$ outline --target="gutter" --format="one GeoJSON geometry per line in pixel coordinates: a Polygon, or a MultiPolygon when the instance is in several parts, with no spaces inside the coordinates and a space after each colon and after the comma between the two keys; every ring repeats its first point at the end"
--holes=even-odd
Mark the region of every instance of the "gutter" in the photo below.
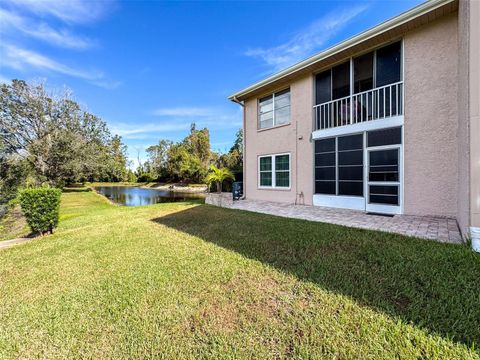
{"type": "Polygon", "coordinates": [[[293,74],[327,58],[385,32],[390,30],[416,18],[422,16],[456,0],[429,0],[399,15],[348,39],[294,65],[287,68],[246,88],[243,89],[228,97],[231,101],[238,102],[238,97],[243,97],[254,91],[259,89],[264,86],[269,85],[281,79],[293,74]]]}
{"type": "Polygon", "coordinates": [[[245,106],[243,101],[238,100],[236,96],[232,96],[228,98],[233,102],[237,103],[238,104],[244,108],[245,106]]]}

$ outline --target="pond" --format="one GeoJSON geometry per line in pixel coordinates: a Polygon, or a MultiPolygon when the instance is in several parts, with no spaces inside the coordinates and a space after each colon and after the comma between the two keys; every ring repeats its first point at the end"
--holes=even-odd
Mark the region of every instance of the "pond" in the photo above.
{"type": "Polygon", "coordinates": [[[133,206],[146,205],[158,203],[183,201],[187,200],[204,199],[205,195],[202,193],[184,193],[171,191],[167,190],[151,189],[137,187],[121,186],[97,186],[95,190],[117,204],[128,206],[133,206]]]}

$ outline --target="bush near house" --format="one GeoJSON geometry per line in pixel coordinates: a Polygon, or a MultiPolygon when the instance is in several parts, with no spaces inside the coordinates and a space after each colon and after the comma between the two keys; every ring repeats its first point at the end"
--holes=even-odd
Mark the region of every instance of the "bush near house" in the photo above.
{"type": "Polygon", "coordinates": [[[42,235],[48,232],[53,233],[53,229],[57,226],[59,218],[59,213],[61,189],[43,187],[45,188],[31,188],[20,191],[19,196],[19,200],[21,205],[22,211],[26,218],[29,226],[33,232],[42,234],[42,235]]]}
{"type": "Polygon", "coordinates": [[[235,180],[235,178],[232,172],[227,168],[218,168],[214,165],[210,165],[210,171],[206,178],[207,185],[216,184],[217,191],[218,193],[222,192],[222,186],[224,181],[229,180],[235,180]]]}

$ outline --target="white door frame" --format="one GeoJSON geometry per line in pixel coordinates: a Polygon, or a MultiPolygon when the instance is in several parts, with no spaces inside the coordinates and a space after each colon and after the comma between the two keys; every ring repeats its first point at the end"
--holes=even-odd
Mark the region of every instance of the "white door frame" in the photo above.
{"type": "Polygon", "coordinates": [[[403,145],[399,144],[391,145],[365,148],[365,161],[366,167],[364,176],[365,192],[364,190],[365,198],[365,207],[367,212],[390,214],[402,214],[403,202],[403,155],[403,145]],[[381,182],[369,181],[369,168],[370,152],[387,150],[391,150],[396,148],[398,152],[398,166],[399,172],[398,176],[399,178],[397,182],[381,182]],[[399,203],[398,205],[376,204],[369,203],[369,185],[375,185],[398,186],[398,199],[399,203]]]}

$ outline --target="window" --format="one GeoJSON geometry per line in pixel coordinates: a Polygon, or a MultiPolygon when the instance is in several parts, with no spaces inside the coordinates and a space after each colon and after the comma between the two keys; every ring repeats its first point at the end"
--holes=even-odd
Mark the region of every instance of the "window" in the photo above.
{"type": "Polygon", "coordinates": [[[370,151],[369,156],[369,182],[399,182],[399,158],[398,149],[389,149],[391,150],[370,151]]]}
{"type": "Polygon", "coordinates": [[[356,135],[337,137],[338,157],[338,195],[363,196],[363,134],[358,134],[356,135]]]}
{"type": "Polygon", "coordinates": [[[402,43],[398,42],[379,49],[376,52],[376,86],[379,87],[400,81],[401,77],[401,44],[402,43]]]}
{"type": "Polygon", "coordinates": [[[350,95],[350,62],[346,62],[336,66],[332,70],[332,100],[342,98],[350,95]]]}
{"type": "Polygon", "coordinates": [[[397,127],[393,128],[390,128],[378,130],[371,131],[367,132],[367,139],[368,147],[382,146],[389,145],[401,144],[402,140],[401,127],[397,127]]]}
{"type": "Polygon", "coordinates": [[[320,73],[316,75],[316,104],[324,103],[350,95],[350,62],[346,62],[336,66],[331,69],[320,73]]]}
{"type": "Polygon", "coordinates": [[[323,72],[316,75],[316,104],[321,104],[327,102],[331,100],[331,71],[330,70],[323,72]]]}
{"type": "Polygon", "coordinates": [[[265,186],[269,187],[272,186],[272,157],[261,157],[260,160],[260,171],[259,169],[260,177],[260,186],[265,186]]]}
{"type": "Polygon", "coordinates": [[[351,135],[325,139],[315,141],[315,193],[322,194],[336,195],[363,196],[363,134],[351,135]]]}
{"type": "Polygon", "coordinates": [[[315,193],[327,194],[336,195],[336,138],[329,138],[315,141],[315,193]]]}
{"type": "Polygon", "coordinates": [[[263,156],[259,157],[259,187],[285,188],[290,188],[290,154],[279,154],[275,155],[263,156]]]}
{"type": "Polygon", "coordinates": [[[286,124],[290,123],[290,90],[286,88],[286,90],[270,95],[259,100],[259,129],[263,129],[286,124]]]}
{"type": "Polygon", "coordinates": [[[354,64],[354,94],[370,90],[373,88],[373,65],[374,53],[372,52],[358,57],[353,60],[354,64]]]}
{"type": "MultiPolygon", "coordinates": [[[[366,54],[359,56],[316,75],[315,93],[317,105],[348,96],[401,81],[401,40],[366,54]],[[350,66],[353,66],[353,89],[350,88],[350,66]]],[[[397,94],[392,94],[393,98],[397,94]]],[[[386,96],[390,97],[389,92],[386,96]]]]}

